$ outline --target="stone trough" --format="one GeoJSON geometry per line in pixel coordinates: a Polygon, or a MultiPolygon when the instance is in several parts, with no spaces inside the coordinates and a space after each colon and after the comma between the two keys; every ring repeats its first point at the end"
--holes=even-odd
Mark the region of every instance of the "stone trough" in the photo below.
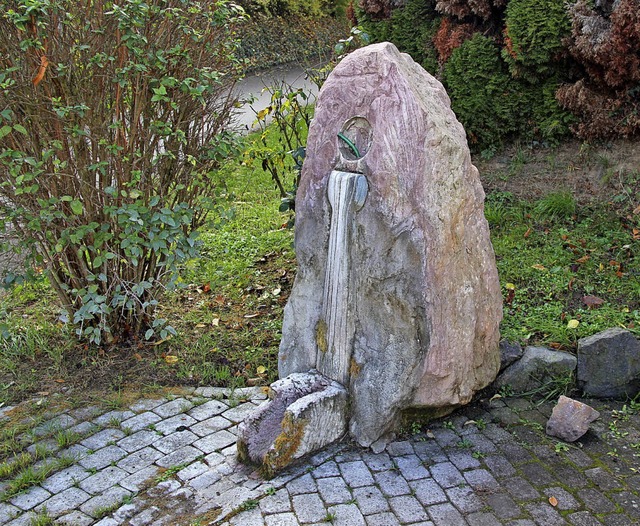
{"type": "Polygon", "coordinates": [[[347,434],[361,445],[380,452],[393,436],[403,411],[417,407],[436,417],[470,401],[474,393],[494,380],[500,364],[498,327],[502,316],[502,300],[488,225],[483,214],[484,195],[476,168],[472,165],[464,131],[450,107],[450,101],[442,85],[405,54],[400,54],[393,44],[385,43],[366,47],[347,56],[330,75],[320,92],[308,139],[307,153],[296,201],[295,245],[299,270],[285,312],[279,358],[280,380],[270,387],[269,400],[242,424],[237,444],[240,459],[262,465],[266,474],[274,473],[292,461],[347,434]]]}

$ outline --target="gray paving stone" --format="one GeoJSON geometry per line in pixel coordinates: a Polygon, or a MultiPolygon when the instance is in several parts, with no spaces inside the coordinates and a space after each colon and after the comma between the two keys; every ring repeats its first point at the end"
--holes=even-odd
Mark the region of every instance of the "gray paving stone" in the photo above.
{"type": "Polygon", "coordinates": [[[119,523],[115,520],[109,517],[106,517],[93,525],[95,526],[119,526],[119,523]]]}
{"type": "Polygon", "coordinates": [[[465,439],[473,444],[472,450],[481,452],[487,454],[494,453],[497,449],[493,442],[483,435],[478,433],[479,434],[474,434],[466,435],[465,439]]]}
{"type": "Polygon", "coordinates": [[[340,476],[340,471],[336,462],[332,461],[328,461],[316,467],[311,474],[315,478],[323,478],[335,476],[340,476]]]}
{"type": "Polygon", "coordinates": [[[553,497],[557,499],[558,503],[557,504],[556,509],[561,510],[576,510],[581,507],[579,502],[568,492],[564,488],[558,487],[552,487],[543,490],[543,493],[549,498],[553,497]]]}
{"type": "Polygon", "coordinates": [[[410,455],[415,453],[412,443],[407,440],[402,441],[398,441],[392,442],[388,445],[386,449],[387,453],[391,456],[399,456],[410,455]]]}
{"type": "Polygon", "coordinates": [[[76,465],[70,467],[56,473],[44,480],[40,485],[45,489],[53,494],[59,493],[90,476],[90,475],[83,467],[76,465]]]}
{"type": "Polygon", "coordinates": [[[378,454],[368,451],[362,454],[362,459],[367,465],[371,471],[376,472],[381,471],[385,471],[393,468],[394,465],[388,453],[384,452],[378,454]]]}
{"type": "Polygon", "coordinates": [[[441,447],[445,448],[457,446],[461,440],[459,435],[455,432],[453,430],[441,428],[437,428],[432,430],[432,432],[436,441],[441,447]]]}
{"type": "Polygon", "coordinates": [[[134,432],[149,428],[149,426],[154,426],[158,422],[162,420],[160,416],[156,414],[151,411],[145,411],[134,416],[128,419],[123,421],[121,424],[122,429],[128,429],[134,432]]]}
{"type": "Polygon", "coordinates": [[[511,494],[515,498],[521,501],[524,500],[534,500],[540,498],[540,493],[527,481],[520,477],[514,477],[503,481],[504,486],[511,494]]]}
{"type": "Polygon", "coordinates": [[[190,426],[196,424],[198,421],[183,412],[174,416],[161,421],[153,425],[154,426],[154,430],[165,435],[169,435],[178,432],[190,431],[190,426]]]}
{"type": "Polygon", "coordinates": [[[79,435],[84,436],[88,436],[97,432],[101,429],[101,428],[92,422],[88,421],[83,421],[70,428],[69,427],[69,432],[77,433],[79,435]]]}
{"type": "Polygon", "coordinates": [[[223,478],[219,473],[209,470],[191,479],[188,483],[189,486],[197,490],[200,490],[211,486],[223,478]]]}
{"type": "Polygon", "coordinates": [[[342,504],[350,501],[353,497],[342,477],[330,477],[328,478],[323,478],[316,481],[318,489],[322,498],[328,505],[338,504],[342,504]]]}
{"type": "Polygon", "coordinates": [[[186,446],[173,452],[159,459],[155,463],[160,466],[167,468],[193,461],[202,457],[202,452],[199,450],[191,446],[186,446]]]}
{"type": "Polygon", "coordinates": [[[407,481],[420,479],[430,477],[430,473],[424,466],[422,461],[416,454],[394,458],[399,471],[407,481]]]}
{"type": "Polygon", "coordinates": [[[532,455],[527,449],[516,443],[512,441],[513,442],[507,442],[501,443],[499,448],[503,455],[515,466],[528,462],[532,459],[532,455]]]}
{"type": "Polygon", "coordinates": [[[338,504],[340,505],[333,506],[329,508],[328,512],[336,517],[335,518],[332,524],[336,526],[366,526],[365,520],[358,507],[354,504],[338,504]]]}
{"type": "Polygon", "coordinates": [[[151,465],[138,470],[119,482],[119,485],[133,492],[139,492],[151,482],[160,472],[160,468],[156,466],[151,465]]]}
{"type": "Polygon", "coordinates": [[[185,412],[190,410],[193,406],[193,403],[189,401],[184,398],[177,398],[177,399],[167,402],[156,407],[151,410],[157,414],[164,419],[166,419],[185,412]]]}
{"type": "Polygon", "coordinates": [[[10,503],[20,509],[26,511],[31,510],[39,504],[47,500],[51,495],[48,491],[39,486],[34,486],[26,491],[15,496],[9,499],[10,503]]]}
{"type": "Polygon", "coordinates": [[[214,434],[193,441],[193,445],[202,451],[206,454],[221,450],[235,443],[237,439],[235,435],[226,430],[216,431],[214,434]]]}
{"type": "Polygon", "coordinates": [[[159,399],[143,399],[139,400],[133,404],[128,408],[135,413],[140,413],[145,411],[149,411],[153,409],[166,402],[166,399],[161,398],[159,399]]]}
{"type": "Polygon", "coordinates": [[[414,443],[415,454],[428,466],[439,463],[449,461],[444,451],[435,440],[431,440],[427,441],[414,443]]]}
{"type": "Polygon", "coordinates": [[[542,486],[540,487],[551,485],[557,482],[549,472],[539,462],[535,462],[520,466],[523,475],[522,476],[531,482],[535,486],[542,486]]]}
{"type": "Polygon", "coordinates": [[[484,496],[485,501],[492,509],[496,516],[502,519],[515,519],[523,514],[516,503],[510,496],[505,493],[495,492],[497,493],[489,493],[484,496]]]}
{"type": "Polygon", "coordinates": [[[262,512],[267,515],[270,514],[290,512],[292,510],[289,493],[286,489],[280,489],[272,495],[269,495],[261,499],[259,506],[262,512]]]}
{"type": "Polygon", "coordinates": [[[499,477],[511,477],[516,475],[516,471],[512,464],[505,458],[500,455],[491,455],[484,458],[483,460],[485,464],[493,474],[494,476],[499,477]]]}
{"type": "Polygon", "coordinates": [[[264,526],[265,522],[259,509],[257,508],[252,510],[241,513],[236,516],[232,517],[229,522],[229,526],[264,526]]]}
{"type": "Polygon", "coordinates": [[[125,437],[118,441],[116,445],[129,453],[137,451],[159,440],[159,435],[154,431],[142,429],[131,435],[125,437]]]}
{"type": "Polygon", "coordinates": [[[574,526],[602,526],[602,523],[599,521],[588,512],[586,511],[581,511],[568,515],[567,518],[569,523],[574,526]]]}
{"type": "Polygon", "coordinates": [[[289,482],[286,487],[290,495],[296,495],[301,494],[312,493],[317,491],[317,486],[311,474],[306,474],[289,482]]]}
{"type": "Polygon", "coordinates": [[[526,510],[534,520],[534,522],[540,526],[559,526],[567,524],[560,514],[547,502],[543,502],[541,503],[530,503],[525,505],[526,510]]]}
{"type": "Polygon", "coordinates": [[[430,506],[426,509],[433,522],[437,526],[467,526],[466,522],[460,513],[455,508],[452,504],[447,503],[430,506]]]}
{"type": "Polygon", "coordinates": [[[576,493],[582,501],[586,508],[596,513],[610,513],[615,511],[615,505],[604,495],[594,488],[587,488],[581,489],[576,493]]]}
{"type": "Polygon", "coordinates": [[[388,470],[390,471],[379,472],[374,475],[375,480],[384,494],[391,497],[405,495],[406,495],[412,492],[407,482],[397,470],[388,470]]]}
{"type": "Polygon", "coordinates": [[[109,428],[101,431],[82,440],[80,444],[91,450],[98,450],[108,445],[114,444],[126,435],[122,430],[109,428]]]}
{"type": "Polygon", "coordinates": [[[79,460],[80,465],[88,469],[101,469],[109,465],[114,462],[117,462],[127,455],[126,451],[116,446],[108,446],[101,449],[90,455],[79,460]]]}
{"type": "Polygon", "coordinates": [[[205,463],[201,461],[193,463],[176,473],[176,475],[179,479],[183,481],[187,481],[192,479],[200,475],[209,471],[209,466],[205,463]]]}
{"type": "Polygon", "coordinates": [[[469,484],[477,491],[487,491],[499,489],[499,485],[495,478],[487,470],[481,469],[464,472],[464,477],[469,484]]]}
{"type": "Polygon", "coordinates": [[[450,501],[458,510],[464,514],[480,511],[484,507],[484,503],[482,501],[470,487],[466,486],[467,487],[456,487],[447,489],[446,493],[450,501]]]}
{"type": "Polygon", "coordinates": [[[400,526],[400,523],[394,514],[389,512],[366,516],[365,518],[367,526],[400,526]]]}
{"type": "Polygon", "coordinates": [[[128,410],[122,411],[118,410],[114,410],[104,414],[94,419],[94,423],[101,426],[111,426],[116,424],[120,425],[124,421],[134,416],[133,412],[128,410]]]}
{"type": "Polygon", "coordinates": [[[157,521],[158,516],[161,511],[157,506],[152,506],[145,509],[133,517],[130,521],[130,526],[145,526],[153,523],[157,521]]]}
{"type": "Polygon", "coordinates": [[[128,473],[120,468],[111,466],[101,470],[97,473],[85,479],[79,483],[80,488],[88,493],[95,495],[102,492],[115,485],[121,480],[127,477],[128,473]]]}
{"type": "MultiPolygon", "coordinates": [[[[425,506],[431,505],[447,501],[447,497],[441,487],[432,479],[423,479],[421,480],[413,481],[410,483],[412,491],[420,502],[425,506]]],[[[380,489],[384,492],[384,488],[380,489]]]]}
{"type": "Polygon", "coordinates": [[[216,416],[202,421],[190,427],[190,430],[196,434],[201,437],[207,436],[222,430],[227,429],[233,425],[229,420],[220,416],[216,416]]]}
{"type": "Polygon", "coordinates": [[[21,513],[20,509],[10,504],[0,502],[0,524],[4,524],[8,522],[17,515],[21,513]]]}
{"type": "Polygon", "coordinates": [[[299,522],[293,513],[277,513],[279,514],[269,515],[265,517],[265,522],[266,526],[299,526],[299,522]]]}
{"type": "Polygon", "coordinates": [[[400,522],[411,523],[428,520],[428,517],[422,505],[414,496],[408,495],[404,496],[393,497],[389,499],[389,504],[400,522]]]}
{"type": "Polygon", "coordinates": [[[480,467],[480,462],[475,458],[473,456],[472,452],[466,451],[456,451],[449,454],[449,460],[460,470],[466,470],[480,467]]]}
{"type": "Polygon", "coordinates": [[[350,462],[361,461],[362,457],[360,451],[355,449],[345,449],[337,454],[334,458],[337,463],[340,464],[350,462]]]}
{"type": "Polygon", "coordinates": [[[389,504],[386,498],[376,486],[368,486],[353,489],[353,495],[360,510],[365,516],[389,511],[389,504]]]}
{"type": "Polygon", "coordinates": [[[581,468],[588,468],[594,465],[594,460],[582,450],[571,448],[569,451],[565,452],[566,457],[572,462],[576,465],[581,468]]]}
{"type": "Polygon", "coordinates": [[[82,504],[91,498],[91,495],[78,488],[71,487],[53,496],[43,503],[37,508],[37,512],[46,508],[48,514],[55,517],[75,510],[82,504]]]}
{"type": "Polygon", "coordinates": [[[153,447],[165,454],[169,454],[193,443],[198,440],[199,437],[190,431],[178,431],[159,439],[153,443],[153,447]]]}
{"type": "Polygon", "coordinates": [[[21,515],[5,525],[6,526],[32,526],[36,518],[36,514],[32,512],[28,512],[21,515]]]}
{"type": "Polygon", "coordinates": [[[596,468],[588,469],[584,471],[584,474],[602,490],[612,490],[622,488],[622,483],[613,475],[601,467],[596,468]]]}
{"type": "Polygon", "coordinates": [[[373,477],[366,464],[361,460],[350,462],[345,462],[339,465],[343,477],[348,485],[352,488],[373,485],[374,481],[373,477]]]}
{"type": "Polygon", "coordinates": [[[133,474],[143,469],[152,464],[164,455],[153,447],[146,447],[130,455],[128,455],[116,464],[119,468],[123,469],[129,473],[133,474]]]}
{"type": "Polygon", "coordinates": [[[188,414],[193,418],[198,421],[202,421],[219,415],[229,408],[228,406],[220,401],[216,400],[211,400],[201,405],[197,406],[190,410],[188,414]]]}
{"type": "Polygon", "coordinates": [[[458,469],[450,462],[445,462],[433,465],[428,468],[431,474],[438,484],[443,488],[447,488],[455,486],[465,482],[464,478],[458,469]]]}
{"type": "Polygon", "coordinates": [[[77,461],[91,454],[91,450],[80,444],[75,444],[67,448],[60,450],[57,454],[58,457],[64,457],[73,459],[77,461]]]}
{"type": "Polygon", "coordinates": [[[512,435],[496,424],[490,423],[485,429],[481,431],[485,436],[494,442],[503,442],[512,440],[512,435]]]}
{"type": "Polygon", "coordinates": [[[493,514],[484,512],[476,512],[466,517],[466,520],[469,526],[501,526],[502,523],[496,518],[493,514]]]}
{"type": "Polygon", "coordinates": [[[237,423],[241,422],[257,408],[252,404],[248,403],[244,403],[239,405],[236,407],[229,409],[222,413],[223,417],[229,420],[233,423],[237,423]]]}
{"type": "Polygon", "coordinates": [[[292,502],[293,508],[299,521],[304,524],[307,523],[322,522],[326,517],[327,512],[321,499],[316,493],[293,495],[292,502]]]}
{"type": "Polygon", "coordinates": [[[70,513],[58,518],[54,523],[64,526],[88,526],[94,523],[94,519],[90,517],[79,511],[74,511],[70,513]]]}
{"type": "Polygon", "coordinates": [[[90,499],[80,506],[80,511],[95,518],[101,512],[106,508],[110,508],[120,504],[125,498],[130,496],[131,492],[119,486],[115,486],[101,494],[90,499]]]}

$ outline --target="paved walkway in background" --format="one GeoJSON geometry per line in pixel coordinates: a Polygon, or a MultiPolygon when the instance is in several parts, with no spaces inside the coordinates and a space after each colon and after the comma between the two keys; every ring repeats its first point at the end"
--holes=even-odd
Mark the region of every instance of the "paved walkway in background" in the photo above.
{"type": "MultiPolygon", "coordinates": [[[[640,524],[640,415],[617,403],[589,402],[603,414],[588,434],[575,445],[565,445],[545,436],[543,429],[552,406],[532,406],[528,401],[516,398],[479,402],[432,424],[430,428],[390,444],[386,451],[378,455],[347,442],[334,445],[268,481],[235,460],[235,427],[264,397],[260,389],[241,389],[234,392],[213,388],[198,388],[175,397],[140,400],[124,410],[106,412],[92,406],[56,415],[35,429],[36,436],[46,437],[51,429],[68,429],[84,434],[80,442],[54,454],[74,455],[75,463],[26,491],[0,503],[0,524],[27,525],[44,509],[56,524],[114,526],[226,524],[232,526],[344,525],[379,526],[407,525],[470,526],[508,525],[515,526],[594,525],[617,526],[640,524]]],[[[57,448],[55,441],[42,437],[40,447],[57,448]]]]}

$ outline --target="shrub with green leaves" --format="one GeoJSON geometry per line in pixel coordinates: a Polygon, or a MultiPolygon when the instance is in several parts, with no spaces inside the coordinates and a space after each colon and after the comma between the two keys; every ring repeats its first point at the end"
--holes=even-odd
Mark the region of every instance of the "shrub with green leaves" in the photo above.
{"type": "Polygon", "coordinates": [[[508,64],[513,77],[524,77],[534,81],[554,74],[558,69],[560,62],[557,57],[565,48],[564,39],[570,35],[571,25],[567,10],[564,0],[510,0],[507,6],[505,14],[505,48],[503,52],[503,57],[508,64]]]}
{"type": "Polygon", "coordinates": [[[242,10],[228,1],[148,0],[7,0],[0,15],[0,168],[0,210],[5,224],[18,231],[21,245],[45,271],[80,337],[97,343],[141,335],[165,337],[172,329],[153,316],[160,290],[174,281],[178,263],[197,254],[197,230],[216,206],[217,190],[210,178],[236,142],[224,131],[235,103],[230,91],[243,66],[235,57],[235,25],[245,16],[242,10]]]}

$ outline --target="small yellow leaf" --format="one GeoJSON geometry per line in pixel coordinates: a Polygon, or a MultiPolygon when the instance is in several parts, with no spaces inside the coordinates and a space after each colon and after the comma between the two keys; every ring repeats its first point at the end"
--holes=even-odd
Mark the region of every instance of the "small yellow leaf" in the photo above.
{"type": "Polygon", "coordinates": [[[558,504],[558,500],[554,497],[552,496],[548,498],[550,504],[554,507],[556,507],[558,504]]]}
{"type": "Polygon", "coordinates": [[[515,284],[511,283],[508,283],[505,285],[506,289],[511,290],[515,290],[516,288],[515,284]]]}
{"type": "Polygon", "coordinates": [[[499,394],[496,394],[490,398],[489,402],[493,402],[492,401],[501,399],[503,397],[499,394]]]}
{"type": "Polygon", "coordinates": [[[168,364],[174,364],[178,362],[179,360],[177,356],[173,355],[166,355],[164,358],[165,362],[168,364]]]}
{"type": "Polygon", "coordinates": [[[257,374],[260,375],[265,374],[267,370],[265,366],[258,366],[256,370],[257,374]]]}
{"type": "Polygon", "coordinates": [[[547,268],[540,264],[535,264],[531,267],[537,270],[543,271],[547,268]]]}
{"type": "Polygon", "coordinates": [[[567,328],[570,329],[576,329],[579,325],[580,322],[579,321],[575,319],[571,319],[567,324],[567,328]]]}
{"type": "Polygon", "coordinates": [[[214,318],[212,322],[212,325],[215,326],[219,326],[220,320],[219,318],[214,318]]]}
{"type": "Polygon", "coordinates": [[[277,288],[273,290],[272,293],[273,296],[277,296],[281,293],[281,289],[279,288],[277,288]]]}
{"type": "Polygon", "coordinates": [[[200,323],[196,325],[196,328],[205,328],[206,326],[205,324],[201,323],[200,323]]]}
{"type": "Polygon", "coordinates": [[[474,420],[467,420],[463,425],[463,427],[469,425],[474,425],[478,423],[474,420]]]}

